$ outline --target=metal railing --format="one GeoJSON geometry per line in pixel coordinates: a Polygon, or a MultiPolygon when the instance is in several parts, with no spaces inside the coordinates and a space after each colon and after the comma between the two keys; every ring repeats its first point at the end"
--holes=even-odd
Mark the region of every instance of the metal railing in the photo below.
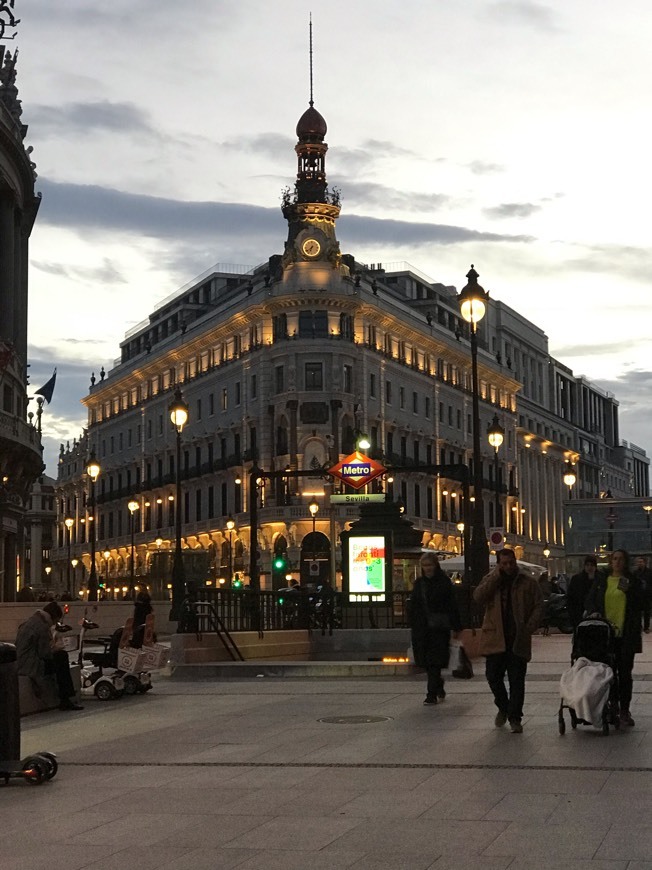
{"type": "MultiPolygon", "coordinates": [[[[387,593],[385,600],[364,600],[353,603],[346,601],[343,594],[338,592],[325,594],[318,590],[302,589],[298,591],[287,589],[267,591],[204,588],[197,593],[198,603],[209,603],[224,629],[230,632],[250,631],[307,630],[364,629],[368,628],[393,629],[409,627],[408,610],[409,591],[387,593]]],[[[463,625],[470,628],[476,624],[476,615],[468,588],[465,584],[458,584],[454,588],[463,625]]],[[[203,630],[211,631],[207,624],[203,630]]]]}

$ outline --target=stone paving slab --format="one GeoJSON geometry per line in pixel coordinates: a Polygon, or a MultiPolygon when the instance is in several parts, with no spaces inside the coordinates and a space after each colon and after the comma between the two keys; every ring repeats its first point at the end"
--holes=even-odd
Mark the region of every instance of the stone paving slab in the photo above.
{"type": "MultiPolygon", "coordinates": [[[[49,712],[23,720],[23,752],[49,748],[59,754],[60,772],[52,782],[34,788],[18,782],[0,788],[0,870],[83,869],[195,870],[234,867],[250,870],[331,868],[473,870],[652,870],[652,716],[652,702],[637,679],[632,708],[637,727],[605,737],[589,728],[557,734],[558,674],[566,665],[569,640],[550,636],[535,643],[542,679],[528,682],[523,735],[493,727],[494,707],[481,672],[471,681],[448,681],[446,702],[433,707],[423,707],[423,679],[246,680],[196,683],[158,678],[152,693],[107,704],[87,698],[82,713],[49,712]]],[[[642,656],[641,668],[652,672],[652,662],[642,656]]]]}

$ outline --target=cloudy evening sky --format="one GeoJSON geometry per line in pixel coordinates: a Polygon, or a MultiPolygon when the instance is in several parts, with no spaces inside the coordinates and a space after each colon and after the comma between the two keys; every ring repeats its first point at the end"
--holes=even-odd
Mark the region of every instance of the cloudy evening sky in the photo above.
{"type": "MultiPolygon", "coordinates": [[[[461,287],[473,262],[486,289],[544,328],[552,353],[570,367],[616,393],[621,403],[621,436],[652,450],[652,425],[647,405],[651,385],[650,188],[647,93],[652,71],[649,4],[632,0],[615,8],[589,0],[459,0],[445,3],[331,0],[313,7],[315,104],[328,123],[327,177],[342,190],[341,249],[363,262],[408,262],[437,281],[461,287]]],[[[280,190],[295,179],[295,126],[308,101],[308,4],[299,0],[193,0],[184,4],[170,0],[18,0],[19,90],[43,200],[31,243],[30,336],[32,385],[41,385],[58,366],[57,388],[43,418],[48,472],[53,475],[58,444],[79,435],[86,418],[78,399],[87,391],[90,373],[111,366],[125,331],[146,318],[158,302],[217,262],[255,266],[282,249],[287,229],[280,211],[280,190]]]]}

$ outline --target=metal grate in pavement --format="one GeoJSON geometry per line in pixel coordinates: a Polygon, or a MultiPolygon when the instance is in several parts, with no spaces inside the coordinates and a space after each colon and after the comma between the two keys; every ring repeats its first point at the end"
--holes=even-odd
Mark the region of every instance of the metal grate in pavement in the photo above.
{"type": "Polygon", "coordinates": [[[370,724],[383,722],[392,720],[392,717],[384,716],[362,715],[349,715],[347,716],[330,716],[317,719],[318,722],[326,724],[370,724]]]}

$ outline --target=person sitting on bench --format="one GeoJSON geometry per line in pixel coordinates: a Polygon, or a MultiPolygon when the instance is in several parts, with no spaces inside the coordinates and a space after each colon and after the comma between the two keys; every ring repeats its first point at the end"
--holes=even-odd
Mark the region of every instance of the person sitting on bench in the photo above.
{"type": "Polygon", "coordinates": [[[46,675],[55,674],[60,701],[59,708],[63,710],[79,710],[84,709],[74,701],[76,693],[71,677],[68,653],[57,645],[55,626],[64,614],[57,602],[51,601],[35,613],[19,627],[16,640],[16,646],[18,673],[30,678],[34,694],[38,697],[42,697],[46,675]]]}

